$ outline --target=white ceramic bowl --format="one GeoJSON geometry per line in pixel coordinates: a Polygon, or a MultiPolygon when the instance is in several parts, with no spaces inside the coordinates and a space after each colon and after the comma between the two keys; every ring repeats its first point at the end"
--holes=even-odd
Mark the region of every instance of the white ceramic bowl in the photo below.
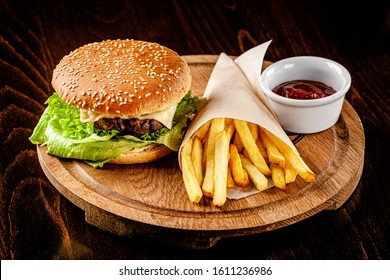
{"type": "Polygon", "coordinates": [[[260,85],[262,90],[267,97],[276,114],[283,129],[290,132],[306,134],[319,132],[328,129],[336,123],[340,115],[345,95],[349,90],[351,83],[351,77],[347,69],[340,64],[334,61],[325,58],[312,56],[297,56],[278,61],[267,67],[263,72],[260,78],[260,85]],[[302,100],[283,97],[277,94],[272,91],[275,87],[285,82],[295,80],[308,80],[320,82],[332,87],[337,92],[323,98],[307,100],[302,100]]]}

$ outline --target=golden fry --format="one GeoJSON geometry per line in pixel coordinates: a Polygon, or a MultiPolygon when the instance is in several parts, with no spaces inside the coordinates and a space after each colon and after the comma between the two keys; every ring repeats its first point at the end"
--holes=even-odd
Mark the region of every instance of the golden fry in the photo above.
{"type": "Polygon", "coordinates": [[[284,170],[285,178],[285,183],[288,184],[295,181],[297,174],[297,172],[291,164],[291,162],[287,160],[286,163],[284,170]]]}
{"type": "Polygon", "coordinates": [[[234,181],[236,185],[242,185],[244,181],[244,174],[242,165],[240,157],[237,148],[234,144],[230,144],[230,150],[229,148],[230,156],[229,165],[232,175],[234,181]]]}
{"type": "Polygon", "coordinates": [[[229,167],[228,169],[228,173],[227,182],[227,186],[228,188],[232,188],[235,187],[235,183],[232,177],[231,171],[229,167]]]}
{"type": "Polygon", "coordinates": [[[192,151],[193,141],[194,140],[190,138],[187,142],[183,145],[181,153],[183,155],[191,155],[192,151]]]}
{"type": "Polygon", "coordinates": [[[242,183],[239,187],[245,188],[250,186],[250,181],[249,176],[246,170],[244,168],[243,172],[244,176],[244,179],[242,183]]]}
{"type": "Polygon", "coordinates": [[[267,163],[269,162],[267,161],[269,161],[267,152],[260,137],[259,136],[256,142],[256,144],[260,152],[267,163]]]}
{"type": "Polygon", "coordinates": [[[206,160],[205,173],[202,185],[202,189],[205,196],[209,197],[213,197],[214,189],[214,175],[215,157],[214,159],[215,153],[215,146],[216,138],[219,133],[224,130],[224,118],[216,118],[211,121],[210,129],[208,135],[206,150],[206,160]]]}
{"type": "Polygon", "coordinates": [[[259,129],[257,124],[249,122],[247,122],[247,124],[251,133],[252,137],[254,140],[256,142],[258,138],[259,134],[259,129]]]}
{"type": "Polygon", "coordinates": [[[206,165],[207,151],[208,141],[208,137],[207,137],[204,143],[203,148],[202,164],[202,170],[204,171],[206,169],[206,165]]]}
{"type": "Polygon", "coordinates": [[[278,147],[280,151],[283,155],[285,157],[286,161],[289,161],[291,165],[297,172],[302,179],[307,182],[311,182],[315,180],[316,176],[310,169],[303,160],[298,153],[280,139],[265,129],[264,131],[267,135],[278,147]]]}
{"type": "Polygon", "coordinates": [[[201,141],[203,144],[206,141],[209,130],[211,124],[211,120],[210,120],[205,123],[195,132],[194,137],[197,136],[201,141]]]}
{"type": "Polygon", "coordinates": [[[283,170],[283,168],[278,165],[274,163],[270,163],[270,167],[272,174],[272,180],[274,184],[277,188],[284,189],[286,188],[285,177],[283,170]]]}
{"type": "Polygon", "coordinates": [[[214,182],[214,188],[213,201],[213,205],[217,206],[221,206],[225,203],[227,194],[228,161],[229,153],[229,142],[225,131],[222,131],[217,135],[215,143],[215,159],[214,182]]]}
{"type": "Polygon", "coordinates": [[[225,119],[225,130],[229,141],[230,143],[230,141],[233,136],[235,129],[234,124],[232,119],[225,119]]]}
{"type": "Polygon", "coordinates": [[[203,147],[201,142],[198,136],[194,136],[196,137],[193,139],[191,155],[191,158],[196,176],[200,185],[202,184],[203,180],[203,168],[202,163],[203,151],[203,147]]]}
{"type": "Polygon", "coordinates": [[[229,118],[225,118],[225,127],[227,127],[233,123],[233,119],[229,118]]]}
{"type": "Polygon", "coordinates": [[[278,164],[279,166],[284,167],[285,165],[285,160],[284,156],[280,153],[276,145],[275,144],[268,136],[264,131],[263,129],[260,129],[260,135],[263,143],[268,155],[269,162],[278,164]]]}
{"type": "Polygon", "coordinates": [[[264,175],[264,174],[257,169],[252,163],[251,161],[244,156],[240,154],[241,161],[245,170],[246,170],[250,179],[254,184],[258,190],[262,191],[268,189],[268,180],[264,175]]]}
{"type": "Polygon", "coordinates": [[[245,157],[249,159],[250,157],[248,151],[245,149],[243,149],[242,153],[245,157]]]}
{"type": "Polygon", "coordinates": [[[190,201],[193,202],[198,203],[202,197],[203,193],[200,185],[196,177],[193,165],[192,166],[191,155],[192,143],[192,139],[189,139],[184,145],[182,149],[181,156],[182,174],[185,187],[190,201]]]}
{"type": "Polygon", "coordinates": [[[234,123],[236,130],[237,131],[239,135],[243,145],[248,154],[250,160],[256,167],[260,171],[264,174],[264,175],[269,176],[271,175],[271,171],[268,166],[264,158],[257,147],[256,143],[253,138],[246,122],[241,120],[234,119],[234,123]]]}
{"type": "Polygon", "coordinates": [[[241,153],[243,149],[244,148],[241,140],[239,135],[237,131],[236,132],[234,136],[233,143],[237,148],[238,152],[241,153]]]}

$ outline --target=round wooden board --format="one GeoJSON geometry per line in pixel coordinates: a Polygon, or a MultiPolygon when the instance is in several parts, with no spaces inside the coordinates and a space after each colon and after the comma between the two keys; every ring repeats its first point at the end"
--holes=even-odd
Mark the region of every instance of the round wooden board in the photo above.
{"type": "MultiPolygon", "coordinates": [[[[112,233],[128,236],[139,236],[160,240],[179,246],[195,248],[208,248],[221,238],[250,234],[273,230],[300,221],[326,209],[336,209],[344,203],[356,188],[362,173],[364,157],[364,131],[358,115],[349,103],[345,101],[341,116],[334,126],[323,132],[310,135],[291,135],[292,139],[304,160],[319,177],[310,185],[299,178],[284,190],[275,188],[238,200],[228,200],[222,208],[214,207],[209,199],[203,198],[199,204],[191,203],[188,199],[183,183],[176,152],[151,164],[121,165],[106,164],[103,169],[95,169],[81,161],[60,159],[47,154],[45,146],[37,146],[40,163],[48,178],[58,191],[73,203],[85,211],[87,222],[112,233]]],[[[183,57],[191,67],[193,78],[192,90],[194,95],[202,96],[218,55],[197,55],[183,57]]]]}

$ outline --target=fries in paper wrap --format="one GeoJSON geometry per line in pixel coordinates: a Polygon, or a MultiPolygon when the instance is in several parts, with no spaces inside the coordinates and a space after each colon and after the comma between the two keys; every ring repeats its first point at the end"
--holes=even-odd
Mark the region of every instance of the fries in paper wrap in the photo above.
{"type": "MultiPolygon", "coordinates": [[[[270,41],[253,48],[249,50],[233,60],[224,53],[220,54],[209,80],[203,96],[208,101],[205,105],[198,113],[192,122],[185,136],[181,147],[179,151],[179,162],[183,172],[182,157],[182,147],[186,144],[189,139],[194,137],[194,133],[210,124],[212,119],[226,119],[241,120],[255,124],[265,129],[264,131],[280,146],[296,160],[294,161],[315,176],[301,159],[297,150],[287,135],[282,128],[268,105],[268,101],[260,89],[259,82],[264,55],[270,43],[270,41]]],[[[269,175],[268,186],[261,189],[258,187],[245,188],[244,192],[242,188],[228,188],[227,194],[227,198],[238,199],[252,194],[268,188],[274,185],[272,178],[266,171],[265,174],[269,175]]],[[[250,162],[245,156],[241,155],[245,169],[242,174],[249,176],[258,176],[252,165],[248,166],[250,162]]],[[[229,170],[226,174],[222,171],[222,178],[227,180],[228,185],[232,177],[229,170]]],[[[203,190],[204,195],[212,197],[212,190],[207,191],[203,190]]],[[[202,186],[203,182],[198,180],[197,188],[202,186]]],[[[213,203],[219,207],[224,201],[213,203]]],[[[212,133],[213,125],[212,123],[208,133],[212,133]]],[[[221,176],[220,171],[217,175],[219,182],[221,176]]],[[[221,141],[219,134],[214,137],[221,141]]],[[[221,127],[221,124],[214,124],[215,127],[221,127]]],[[[245,145],[253,145],[254,141],[250,142],[245,145]]],[[[214,168],[215,163],[206,163],[213,165],[210,169],[214,168]]],[[[227,137],[233,137],[228,132],[227,137]]],[[[308,180],[315,180],[311,176],[308,180]]],[[[239,123],[234,122],[237,128],[239,123]]],[[[245,126],[242,131],[248,130],[245,126]]],[[[238,128],[234,133],[239,133],[238,128]]],[[[248,157],[252,156],[247,151],[248,157]]],[[[217,166],[222,165],[218,161],[217,166]]],[[[208,175],[205,173],[205,181],[208,175]]],[[[225,160],[222,162],[226,165],[225,160]]]]}

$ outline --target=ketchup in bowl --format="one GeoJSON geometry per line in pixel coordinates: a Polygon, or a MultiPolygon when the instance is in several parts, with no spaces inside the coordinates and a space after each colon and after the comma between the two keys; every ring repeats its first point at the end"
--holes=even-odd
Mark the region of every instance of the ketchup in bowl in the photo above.
{"type": "Polygon", "coordinates": [[[312,81],[306,80],[292,80],[294,81],[289,81],[281,84],[273,89],[272,91],[281,96],[288,98],[305,100],[310,99],[317,99],[325,97],[334,94],[336,91],[331,87],[321,82],[312,81]]]}

